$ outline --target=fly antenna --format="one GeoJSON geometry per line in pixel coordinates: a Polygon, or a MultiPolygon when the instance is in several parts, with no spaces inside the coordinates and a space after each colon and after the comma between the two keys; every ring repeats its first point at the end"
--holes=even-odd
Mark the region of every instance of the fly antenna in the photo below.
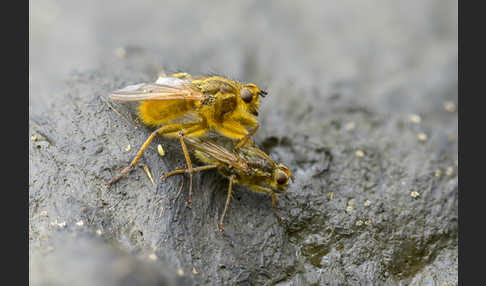
{"type": "Polygon", "coordinates": [[[267,91],[263,90],[259,90],[258,93],[260,96],[264,97],[269,93],[267,91]]]}

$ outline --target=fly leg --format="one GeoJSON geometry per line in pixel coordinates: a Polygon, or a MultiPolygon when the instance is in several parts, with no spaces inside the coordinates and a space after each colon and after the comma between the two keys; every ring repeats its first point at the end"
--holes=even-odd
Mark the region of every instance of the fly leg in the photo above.
{"type": "Polygon", "coordinates": [[[235,175],[232,175],[229,179],[229,184],[227,198],[224,210],[219,222],[218,226],[220,231],[223,232],[224,232],[224,230],[223,221],[230,203],[232,191],[232,186],[234,178],[235,180],[235,175]]]}
{"type": "Polygon", "coordinates": [[[234,140],[240,140],[238,144],[233,148],[235,152],[249,140],[251,141],[250,136],[256,132],[258,128],[258,126],[249,132],[246,129],[243,125],[236,121],[230,118],[226,118],[221,124],[216,127],[217,131],[222,135],[226,137],[230,138],[234,140]]]}
{"type": "Polygon", "coordinates": [[[138,161],[142,155],[156,135],[163,135],[169,133],[177,132],[187,126],[191,126],[198,125],[199,121],[194,123],[178,124],[170,124],[159,128],[153,132],[151,134],[146,140],[142,146],[139,150],[137,154],[130,164],[130,165],[125,168],[118,176],[114,178],[106,184],[107,188],[111,187],[112,184],[116,182],[127,173],[136,166],[138,161]]]}
{"type": "Polygon", "coordinates": [[[191,207],[192,199],[192,185],[194,169],[192,167],[192,163],[185,143],[183,138],[186,133],[190,136],[194,136],[201,133],[205,133],[207,130],[203,127],[206,126],[202,123],[199,124],[191,127],[186,129],[187,130],[181,130],[178,135],[185,158],[187,165],[187,173],[189,173],[189,177],[190,181],[189,186],[189,194],[188,199],[186,205],[189,209],[191,207]]]}
{"type": "MultiPolygon", "coordinates": [[[[189,173],[189,170],[187,169],[177,169],[179,170],[175,170],[161,176],[160,178],[164,180],[173,175],[180,174],[189,173]]],[[[218,167],[218,165],[208,165],[204,166],[198,167],[191,169],[193,170],[192,172],[194,173],[206,170],[213,169],[218,167]]]]}
{"type": "MultiPolygon", "coordinates": [[[[169,177],[173,175],[180,174],[191,173],[189,174],[194,173],[211,169],[218,168],[218,165],[205,165],[207,166],[195,167],[197,168],[192,168],[192,172],[188,169],[181,169],[175,170],[163,175],[160,177],[162,180],[166,180],[169,177]]],[[[190,205],[187,206],[190,207],[190,205]]],[[[190,194],[191,196],[191,191],[190,194]]]]}
{"type": "Polygon", "coordinates": [[[286,223],[286,219],[282,217],[277,208],[277,198],[274,191],[268,188],[254,185],[253,187],[252,185],[252,189],[258,192],[260,192],[267,193],[271,195],[272,203],[272,207],[275,213],[282,223],[286,223]]]}
{"type": "Polygon", "coordinates": [[[235,151],[242,147],[243,146],[249,141],[252,143],[251,136],[257,131],[259,126],[257,125],[256,127],[249,131],[245,137],[243,137],[240,141],[234,148],[235,151]]]}
{"type": "Polygon", "coordinates": [[[190,178],[189,187],[189,194],[188,199],[186,205],[189,209],[191,207],[192,199],[192,190],[193,172],[192,163],[186,146],[183,137],[184,136],[182,131],[179,132],[179,137],[182,149],[186,160],[187,166],[187,170],[189,174],[189,180],[190,178]]]}
{"type": "Polygon", "coordinates": [[[243,113],[236,116],[231,119],[237,122],[243,126],[253,127],[253,129],[248,131],[245,127],[243,136],[239,137],[241,139],[240,140],[236,146],[234,147],[234,151],[236,151],[243,146],[249,141],[252,146],[253,142],[251,138],[251,137],[259,128],[259,124],[257,120],[252,116],[248,114],[243,113]]]}
{"type": "Polygon", "coordinates": [[[276,206],[277,202],[277,199],[275,193],[273,191],[269,191],[271,192],[272,206],[273,209],[275,213],[282,223],[286,223],[286,219],[281,216],[276,206]]]}

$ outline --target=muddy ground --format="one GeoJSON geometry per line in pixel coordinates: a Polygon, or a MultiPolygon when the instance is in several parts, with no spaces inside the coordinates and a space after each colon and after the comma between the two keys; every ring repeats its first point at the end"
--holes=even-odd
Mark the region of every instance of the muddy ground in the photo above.
{"type": "Polygon", "coordinates": [[[129,4],[116,1],[30,1],[29,137],[29,271],[31,285],[300,285],[457,285],[458,251],[457,47],[457,1],[370,1],[250,1],[246,2],[210,1],[200,5],[192,1],[169,2],[139,1],[129,4]],[[192,209],[185,208],[185,202],[187,181],[182,175],[161,182],[160,175],[185,164],[179,145],[171,139],[157,138],[139,162],[151,170],[154,185],[140,166],[108,190],[104,184],[127,165],[152,130],[141,125],[132,105],[109,102],[107,92],[137,82],[154,80],[161,71],[171,72],[184,71],[195,75],[215,73],[260,85],[270,93],[261,104],[260,117],[261,127],[254,140],[275,159],[289,166],[296,179],[279,199],[279,211],[289,220],[287,225],[281,224],[272,211],[269,197],[236,185],[225,223],[225,233],[218,232],[217,223],[224,206],[228,181],[215,170],[196,175],[192,209]],[[162,144],[167,155],[159,157],[156,144],[162,144]]]}

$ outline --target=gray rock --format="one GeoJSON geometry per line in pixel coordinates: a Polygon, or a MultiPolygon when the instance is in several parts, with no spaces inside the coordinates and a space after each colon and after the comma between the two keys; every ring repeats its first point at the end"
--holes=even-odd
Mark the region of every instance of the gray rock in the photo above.
{"type": "Polygon", "coordinates": [[[30,280],[32,284],[119,285],[125,281],[137,281],[146,285],[182,284],[213,285],[457,285],[458,245],[457,113],[453,108],[457,103],[457,1],[418,1],[396,2],[343,1],[318,4],[312,1],[285,1],[223,2],[194,7],[193,1],[178,1],[171,4],[146,3],[89,5],[76,2],[45,1],[42,5],[31,3],[30,70],[29,225],[30,280]],[[225,233],[218,232],[217,223],[224,206],[228,181],[215,171],[196,174],[192,208],[185,208],[188,179],[177,175],[163,182],[159,176],[184,165],[184,157],[175,139],[156,138],[139,162],[150,169],[155,186],[139,166],[108,190],[104,185],[127,165],[152,130],[140,124],[133,105],[110,102],[106,97],[108,91],[142,81],[154,81],[163,68],[166,72],[185,71],[196,75],[216,71],[236,79],[255,82],[269,91],[260,110],[261,127],[254,140],[275,159],[288,165],[296,179],[279,199],[279,209],[289,224],[282,225],[272,212],[270,198],[236,185],[225,223],[225,233]],[[158,156],[156,145],[163,144],[166,156],[158,156]],[[112,270],[119,263],[127,272],[112,270]]]}

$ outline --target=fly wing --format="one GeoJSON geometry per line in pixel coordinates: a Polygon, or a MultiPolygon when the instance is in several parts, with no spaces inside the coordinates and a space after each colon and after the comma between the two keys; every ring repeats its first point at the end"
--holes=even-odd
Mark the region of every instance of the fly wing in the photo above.
{"type": "Polygon", "coordinates": [[[249,147],[250,146],[243,146],[240,150],[247,161],[248,165],[256,169],[270,173],[272,173],[276,166],[275,163],[270,156],[268,156],[265,152],[258,148],[253,146],[249,147]]]}
{"type": "Polygon", "coordinates": [[[209,140],[205,140],[201,138],[189,137],[184,137],[184,140],[191,148],[204,153],[223,163],[225,163],[235,168],[239,169],[243,171],[249,171],[248,166],[244,160],[243,160],[233,152],[231,152],[225,148],[209,140]]]}
{"type": "Polygon", "coordinates": [[[114,91],[109,94],[110,99],[118,101],[136,101],[159,100],[200,100],[204,98],[203,94],[191,88],[189,80],[182,80],[178,78],[168,77],[161,77],[154,83],[142,83],[128,86],[124,88],[114,91]]]}

